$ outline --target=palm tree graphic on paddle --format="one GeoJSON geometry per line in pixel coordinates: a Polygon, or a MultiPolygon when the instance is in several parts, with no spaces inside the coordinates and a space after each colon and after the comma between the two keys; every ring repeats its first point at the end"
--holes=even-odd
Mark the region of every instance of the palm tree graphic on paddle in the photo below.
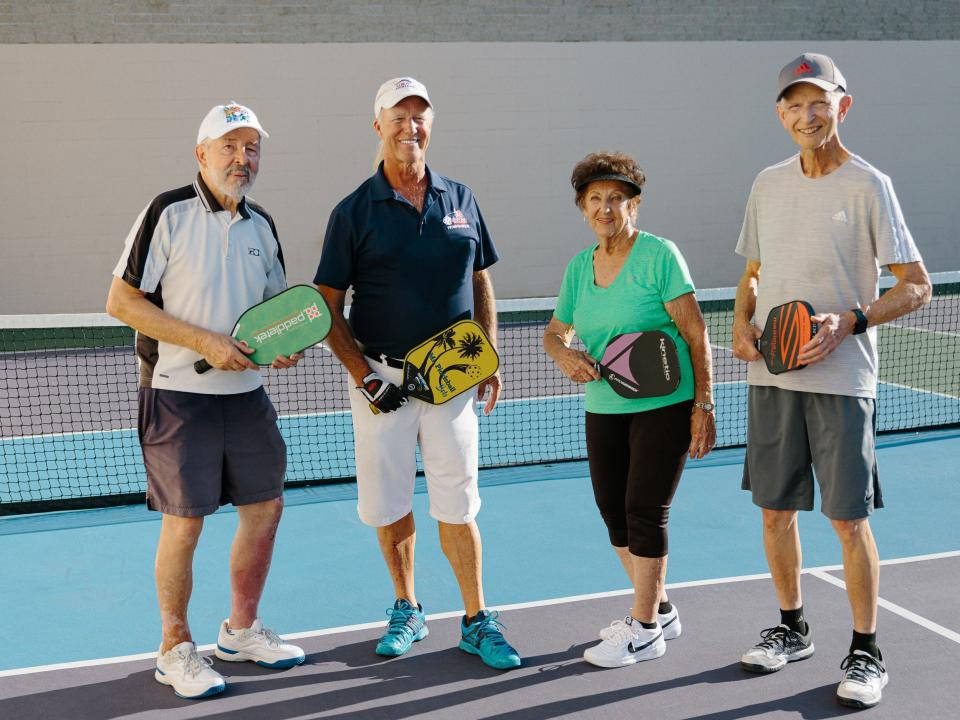
{"type": "Polygon", "coordinates": [[[476,360],[483,352],[485,341],[481,335],[469,331],[457,340],[454,329],[447,329],[432,339],[433,344],[426,354],[419,369],[420,374],[429,388],[432,371],[436,369],[438,376],[437,390],[444,396],[449,392],[457,392],[449,373],[460,372],[472,379],[479,378],[481,371],[479,366],[471,362],[445,365],[440,360],[449,353],[456,353],[454,360],[476,360]]]}

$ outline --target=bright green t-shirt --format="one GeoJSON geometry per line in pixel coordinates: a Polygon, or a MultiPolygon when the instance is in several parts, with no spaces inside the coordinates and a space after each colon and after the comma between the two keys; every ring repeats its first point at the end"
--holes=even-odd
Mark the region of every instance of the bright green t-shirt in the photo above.
{"type": "Polygon", "coordinates": [[[616,394],[605,380],[585,383],[585,407],[588,412],[603,414],[632,413],[656,409],[694,398],[694,380],[689,348],[665,308],[664,303],[695,290],[688,268],[678,249],[671,241],[640,231],[621,270],[608,288],[596,286],[593,269],[593,256],[597,244],[575,255],[565,270],[554,314],[559,321],[572,325],[590,355],[599,361],[609,342],[617,335],[630,332],[660,330],[672,337],[677,345],[681,381],[675,391],[668,395],[651,398],[628,399],[616,394]]]}

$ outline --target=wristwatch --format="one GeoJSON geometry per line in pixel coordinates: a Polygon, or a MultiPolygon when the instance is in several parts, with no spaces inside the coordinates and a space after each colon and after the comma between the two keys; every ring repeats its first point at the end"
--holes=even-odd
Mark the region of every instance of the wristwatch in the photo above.
{"type": "Polygon", "coordinates": [[[865,332],[868,324],[868,319],[860,308],[854,308],[850,310],[856,317],[856,323],[852,335],[861,334],[865,332]]]}
{"type": "Polygon", "coordinates": [[[693,405],[695,408],[705,411],[703,412],[713,413],[715,409],[715,404],[711,402],[694,402],[693,405]]]}

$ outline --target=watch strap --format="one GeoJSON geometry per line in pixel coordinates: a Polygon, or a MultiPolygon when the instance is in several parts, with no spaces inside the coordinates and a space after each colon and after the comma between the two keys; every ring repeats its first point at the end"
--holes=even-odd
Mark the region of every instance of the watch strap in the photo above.
{"type": "Polygon", "coordinates": [[[854,308],[850,310],[856,317],[856,321],[853,332],[854,335],[863,333],[867,330],[868,321],[866,316],[860,308],[854,308]]]}

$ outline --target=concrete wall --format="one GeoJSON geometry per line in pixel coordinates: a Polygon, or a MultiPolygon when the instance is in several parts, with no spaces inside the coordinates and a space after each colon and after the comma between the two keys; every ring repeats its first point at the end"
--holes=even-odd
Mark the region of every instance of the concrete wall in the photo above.
{"type": "Polygon", "coordinates": [[[600,42],[622,41],[933,40],[960,38],[960,17],[956,0],[807,0],[801,3],[765,0],[459,0],[313,0],[0,0],[0,43],[244,43],[536,41],[555,42],[583,41],[600,42]]]}
{"type": "MultiPolygon", "coordinates": [[[[0,182],[0,314],[100,311],[122,241],[138,212],[157,192],[188,183],[194,175],[193,144],[198,123],[211,105],[233,98],[254,107],[270,133],[254,197],[276,215],[292,283],[311,280],[329,210],[369,174],[376,140],[371,128],[373,91],[388,76],[410,73],[427,83],[438,110],[429,164],[474,187],[504,260],[493,270],[500,297],[555,295],[566,259],[593,240],[572,204],[568,180],[572,165],[588,151],[615,147],[635,154],[650,176],[638,218],[642,228],[674,239],[685,253],[700,288],[734,284],[743,264],[732,252],[751,181],[758,170],[794,152],[772,109],[777,70],[800,51],[811,49],[832,53],[848,78],[855,103],[841,134],[849,147],[892,176],[909,224],[932,270],[958,270],[960,151],[954,122],[960,114],[960,44],[954,41],[780,42],[441,43],[58,45],[0,45],[0,127],[5,141],[0,182]]],[[[0,1],[0,22],[5,7],[26,5],[0,1]]],[[[426,13],[435,4],[416,3],[426,13]]]]}

